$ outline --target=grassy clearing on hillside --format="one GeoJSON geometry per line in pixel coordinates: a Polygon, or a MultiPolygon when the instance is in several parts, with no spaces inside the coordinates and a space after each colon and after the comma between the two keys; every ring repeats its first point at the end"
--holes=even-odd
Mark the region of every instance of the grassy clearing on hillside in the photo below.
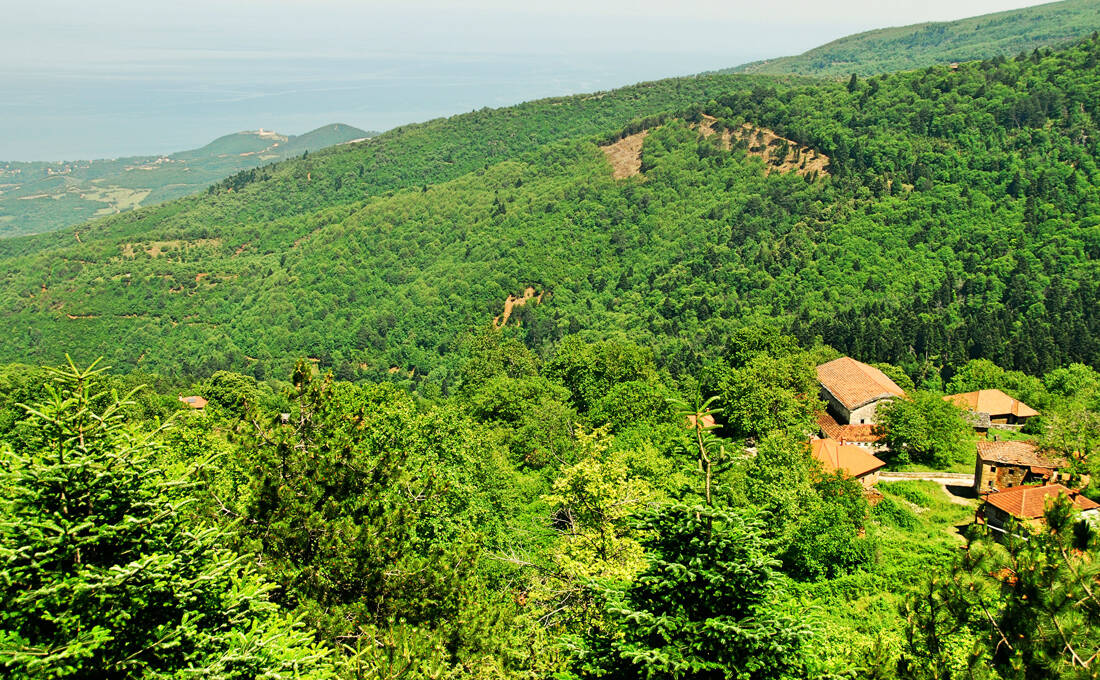
{"type": "Polygon", "coordinates": [[[909,595],[931,573],[952,563],[964,542],[956,527],[973,518],[973,510],[952,502],[939,484],[929,481],[879,482],[878,487],[885,497],[873,510],[867,534],[875,538],[878,554],[874,570],[869,573],[857,573],[825,581],[792,584],[808,609],[807,617],[818,630],[818,644],[822,650],[824,671],[844,668],[852,659],[867,660],[879,652],[895,657],[903,647],[906,623],[899,610],[909,595]]]}

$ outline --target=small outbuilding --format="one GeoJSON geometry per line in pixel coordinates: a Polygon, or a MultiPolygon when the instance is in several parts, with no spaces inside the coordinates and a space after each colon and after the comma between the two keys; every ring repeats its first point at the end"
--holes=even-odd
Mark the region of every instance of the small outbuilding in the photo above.
{"type": "Polygon", "coordinates": [[[976,493],[981,494],[995,492],[1027,484],[1053,482],[1059,481],[1059,471],[1065,466],[1067,461],[1043,454],[1034,443],[1023,441],[978,441],[977,446],[977,458],[974,479],[974,488],[976,493]]]}
{"type": "Polygon", "coordinates": [[[878,481],[880,471],[887,464],[858,446],[847,445],[832,439],[812,439],[810,444],[813,457],[821,463],[826,473],[830,474],[839,471],[859,481],[867,488],[873,487],[878,481]]]}
{"type": "Polygon", "coordinates": [[[1039,415],[1038,411],[998,389],[988,389],[972,392],[949,395],[943,398],[957,406],[978,416],[981,423],[981,416],[987,416],[989,425],[1023,425],[1031,418],[1039,415]]]}
{"type": "Polygon", "coordinates": [[[179,401],[193,409],[204,409],[208,402],[208,400],[200,396],[178,396],[179,401]]]}

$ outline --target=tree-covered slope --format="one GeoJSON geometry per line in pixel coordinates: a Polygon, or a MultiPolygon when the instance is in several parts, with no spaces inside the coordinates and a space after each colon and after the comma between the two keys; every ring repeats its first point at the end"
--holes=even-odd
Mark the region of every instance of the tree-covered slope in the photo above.
{"type": "Polygon", "coordinates": [[[142,206],[150,206],[197,192],[240,171],[334,145],[360,140],[375,134],[342,124],[331,124],[299,136],[288,136],[265,130],[241,132],[224,136],[200,148],[166,155],[80,161],[48,162],[0,162],[0,238],[54,231],[98,216],[115,214],[142,206]]]}
{"type": "Polygon", "coordinates": [[[772,78],[715,75],[650,82],[609,92],[541,100],[496,110],[485,109],[453,117],[400,127],[366,141],[331,148],[297,159],[240,172],[211,188],[207,194],[79,226],[66,231],[36,239],[0,240],[0,253],[35,250],[73,243],[77,232],[84,241],[94,237],[93,233],[138,234],[153,228],[238,225],[264,223],[337,205],[357,204],[368,196],[450,180],[476,170],[532,151],[545,144],[570,137],[613,133],[635,119],[706,101],[739,85],[772,82],[772,78]]]}
{"type": "Polygon", "coordinates": [[[975,356],[1039,373],[1072,360],[1100,364],[1095,300],[1100,298],[1100,170],[1096,167],[1100,44],[1093,39],[1061,52],[892,75],[852,84],[685,80],[683,88],[712,87],[678,118],[651,119],[643,142],[640,175],[619,181],[592,136],[539,145],[514,141],[550,137],[564,128],[599,130],[630,109],[630,92],[606,95],[608,112],[572,100],[573,119],[544,106],[542,122],[517,110],[491,111],[434,125],[483,144],[459,156],[454,141],[411,128],[391,138],[310,156],[211,194],[108,220],[69,236],[10,241],[0,269],[0,311],[10,332],[0,338],[0,359],[54,361],[65,351],[106,355],[118,366],[196,373],[231,367],[259,374],[286,369],[294,356],[309,356],[344,375],[415,376],[446,389],[454,372],[453,350],[462,334],[503,314],[506,298],[532,287],[542,300],[514,308],[510,321],[531,347],[542,349],[566,332],[629,336],[654,346],[661,361],[676,372],[708,362],[730,331],[749,322],[768,321],[862,357],[907,365],[958,365],[975,356]],[[789,140],[761,150],[755,133],[729,150],[721,133],[703,137],[696,123],[704,111],[715,118],[712,129],[769,128],[789,140]],[[831,158],[828,174],[769,172],[780,147],[831,158]],[[487,166],[476,159],[477,149],[500,147],[511,159],[487,166]],[[464,175],[432,161],[453,152],[456,164],[480,165],[464,175]],[[507,135],[493,122],[512,121],[507,135]]]}
{"type": "Polygon", "coordinates": [[[1043,47],[1058,46],[1084,37],[1100,29],[1100,5],[1091,0],[1065,0],[1039,6],[985,15],[952,22],[938,22],[875,30],[842,38],[799,55],[750,63],[730,70],[737,73],[794,74],[837,77],[857,73],[864,76],[936,65],[1014,55],[1043,47]]]}

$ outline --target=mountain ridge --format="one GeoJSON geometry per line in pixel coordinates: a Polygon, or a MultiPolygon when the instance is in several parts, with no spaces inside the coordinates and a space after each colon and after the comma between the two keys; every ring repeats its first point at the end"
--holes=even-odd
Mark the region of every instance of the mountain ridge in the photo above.
{"type": "Polygon", "coordinates": [[[376,135],[344,124],[329,124],[300,135],[284,135],[267,130],[243,131],[222,136],[199,148],[166,154],[58,162],[0,161],[0,238],[58,230],[98,216],[122,212],[167,201],[200,191],[236,172],[337,144],[370,137],[376,135]]]}
{"type": "Polygon", "coordinates": [[[846,77],[852,73],[865,76],[949,63],[984,59],[996,56],[1014,56],[1022,51],[1030,52],[1039,47],[1053,47],[1080,39],[1100,29],[1100,6],[1089,0],[1064,0],[1026,8],[993,13],[954,21],[921,23],[905,26],[875,29],[837,39],[798,55],[757,61],[721,71],[719,73],[787,74],[846,77]]]}

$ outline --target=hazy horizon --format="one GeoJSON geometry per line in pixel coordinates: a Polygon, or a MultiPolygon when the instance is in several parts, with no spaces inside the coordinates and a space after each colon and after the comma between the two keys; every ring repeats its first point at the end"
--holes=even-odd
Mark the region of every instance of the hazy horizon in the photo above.
{"type": "Polygon", "coordinates": [[[128,0],[93,6],[63,0],[46,0],[8,12],[15,19],[0,27],[0,84],[6,96],[0,103],[0,160],[71,160],[167,153],[201,146],[226,133],[263,128],[296,135],[336,121],[379,132],[402,124],[545,97],[609,89],[643,81],[732,67],[746,62],[795,54],[849,34],[880,27],[959,18],[1044,3],[1006,0],[983,0],[969,3],[850,0],[822,6],[809,0],[791,0],[783,17],[758,4],[686,0],[675,7],[650,0],[591,2],[564,0],[541,8],[537,3],[518,9],[499,0],[472,0],[459,9],[442,2],[412,1],[393,8],[389,3],[342,0],[202,0],[151,5],[128,0]]]}

